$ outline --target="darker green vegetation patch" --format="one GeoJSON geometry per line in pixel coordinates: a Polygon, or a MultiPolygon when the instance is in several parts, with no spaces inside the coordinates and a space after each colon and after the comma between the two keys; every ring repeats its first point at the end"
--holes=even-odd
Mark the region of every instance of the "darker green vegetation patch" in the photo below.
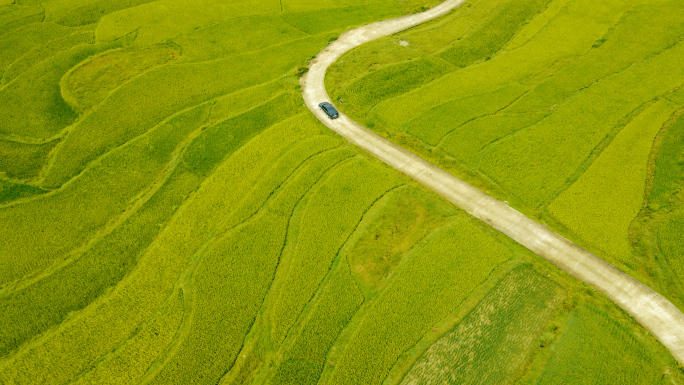
{"type": "Polygon", "coordinates": [[[59,142],[58,140],[42,144],[28,144],[4,140],[0,140],[0,171],[11,178],[24,180],[37,177],[45,163],[47,157],[49,153],[59,142]]]}
{"type": "Polygon", "coordinates": [[[2,180],[0,180],[0,204],[3,203],[8,202],[19,199],[24,198],[46,193],[48,191],[38,187],[2,180]]]}

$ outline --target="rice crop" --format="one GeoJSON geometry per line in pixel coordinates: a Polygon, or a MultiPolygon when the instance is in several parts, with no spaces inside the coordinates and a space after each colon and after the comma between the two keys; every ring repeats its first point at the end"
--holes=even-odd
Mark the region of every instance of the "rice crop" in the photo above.
{"type": "Polygon", "coordinates": [[[442,58],[459,67],[465,67],[479,60],[488,60],[490,56],[499,51],[509,39],[550,1],[548,0],[526,0],[522,1],[513,1],[505,5],[499,12],[484,23],[475,31],[440,54],[442,58]]]}
{"type": "Polygon", "coordinates": [[[653,179],[653,186],[650,195],[648,199],[649,205],[657,209],[666,205],[668,201],[679,189],[684,179],[684,138],[684,115],[680,115],[667,130],[664,135],[660,149],[655,160],[655,171],[653,179]]]}
{"type": "Polygon", "coordinates": [[[402,385],[433,384],[512,384],[522,373],[534,342],[543,331],[550,318],[563,296],[563,291],[559,286],[528,267],[523,266],[512,271],[455,327],[429,347],[417,361],[401,382],[402,385]]]}
{"type": "Polygon", "coordinates": [[[292,250],[288,271],[280,285],[278,298],[274,302],[269,312],[271,317],[272,338],[277,344],[283,340],[304,307],[313,295],[330,268],[335,257],[346,240],[354,230],[367,208],[387,191],[398,185],[400,180],[395,173],[362,160],[356,160],[343,167],[316,188],[301,216],[300,221],[306,225],[299,228],[296,243],[292,250]]]}
{"type": "Polygon", "coordinates": [[[311,310],[304,326],[296,335],[290,349],[286,352],[286,358],[277,367],[273,378],[269,383],[278,384],[316,384],[324,366],[327,354],[339,334],[364,301],[363,295],[355,283],[348,264],[342,261],[335,271],[311,310]]]}
{"type": "Polygon", "coordinates": [[[663,223],[658,231],[658,246],[665,256],[668,264],[675,273],[675,275],[681,279],[684,277],[684,249],[682,241],[684,238],[684,214],[681,210],[673,214],[663,223]]]}
{"type": "Polygon", "coordinates": [[[101,44],[78,46],[57,54],[53,57],[28,70],[24,74],[0,89],[0,134],[41,139],[48,138],[58,133],[74,121],[77,116],[69,107],[60,96],[59,80],[69,69],[89,56],[102,51],[116,47],[121,43],[113,42],[101,44]]]}
{"type": "Polygon", "coordinates": [[[436,106],[415,118],[404,123],[402,129],[430,145],[436,146],[444,137],[464,124],[477,118],[493,114],[507,106],[526,91],[524,87],[515,84],[484,94],[471,96],[446,102],[436,106]]]}
{"type": "Polygon", "coordinates": [[[461,218],[435,232],[418,248],[411,253],[410,260],[402,269],[401,273],[378,298],[376,303],[367,311],[338,361],[334,365],[334,370],[326,384],[380,384],[398,357],[417,342],[430,328],[452,311],[473,289],[481,284],[496,266],[510,258],[510,251],[504,246],[494,241],[478,227],[461,218]]]}
{"type": "Polygon", "coordinates": [[[232,92],[269,81],[301,62],[308,53],[324,45],[325,37],[312,37],[257,52],[216,61],[162,67],[155,71],[151,71],[122,86],[107,98],[108,102],[75,124],[56,153],[50,167],[46,171],[44,185],[55,187],[63,184],[83,169],[89,163],[111,149],[147,131],[180,111],[232,92]],[[258,71],[253,63],[267,60],[270,64],[258,71]],[[119,113],[126,105],[126,114],[119,113]],[[215,76],[206,77],[207,72],[215,76]],[[164,95],[164,99],[157,96],[164,95]]]}
{"type": "Polygon", "coordinates": [[[350,105],[349,112],[361,114],[367,113],[374,106],[383,100],[396,96],[430,81],[447,72],[452,67],[442,60],[431,58],[422,58],[403,63],[386,66],[352,82],[333,96],[334,99],[350,105]]]}
{"type": "Polygon", "coordinates": [[[165,45],[160,45],[144,49],[135,49],[117,50],[86,61],[71,69],[67,75],[61,80],[61,95],[74,110],[81,113],[90,109],[106,98],[108,94],[125,83],[133,77],[160,65],[165,64],[177,58],[180,53],[176,47],[165,45]]]}
{"type": "Polygon", "coordinates": [[[665,122],[677,108],[671,102],[664,100],[647,109],[621,130],[610,144],[573,185],[556,198],[548,207],[549,212],[557,218],[574,232],[609,255],[611,262],[630,262],[629,226],[643,205],[645,184],[647,176],[647,166],[653,140],[665,122]]]}
{"type": "Polygon", "coordinates": [[[661,383],[661,380],[672,379],[654,356],[654,352],[649,350],[620,324],[610,319],[607,315],[592,307],[580,307],[568,321],[568,329],[560,338],[555,346],[553,354],[540,378],[534,383],[539,384],[589,384],[604,383],[649,384],[661,383]]]}
{"type": "Polygon", "coordinates": [[[27,180],[37,178],[46,162],[49,153],[59,142],[58,140],[42,144],[33,144],[4,140],[0,140],[0,171],[10,178],[22,180],[27,180]]]}

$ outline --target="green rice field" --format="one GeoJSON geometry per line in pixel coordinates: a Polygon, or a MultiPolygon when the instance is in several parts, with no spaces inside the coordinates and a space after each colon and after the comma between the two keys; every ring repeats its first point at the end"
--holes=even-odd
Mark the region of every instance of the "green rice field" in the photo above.
{"type": "MultiPolygon", "coordinates": [[[[298,78],[313,57],[344,31],[370,22],[421,12],[440,0],[195,0],[0,0],[0,384],[342,384],[600,384],[684,384],[684,373],[665,348],[608,299],[334,134],[307,111],[298,78]]],[[[326,81],[332,100],[351,117],[501,199],[658,289],[684,309],[684,214],[684,90],[684,9],[678,0],[470,0],[447,16],[355,49],[331,66],[326,81]]]]}

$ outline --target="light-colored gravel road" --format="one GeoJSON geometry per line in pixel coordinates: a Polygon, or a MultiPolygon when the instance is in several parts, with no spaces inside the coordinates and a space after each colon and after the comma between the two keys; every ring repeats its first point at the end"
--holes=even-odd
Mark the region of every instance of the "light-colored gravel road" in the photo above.
{"type": "Polygon", "coordinates": [[[310,70],[301,80],[304,100],[311,111],[329,128],[390,166],[398,170],[432,190],[462,209],[493,227],[575,277],[593,286],[605,294],[629,314],[667,347],[680,364],[684,364],[684,314],[661,295],[603,260],[590,253],[505,204],[491,197],[438,167],[392,143],[355,122],[342,113],[338,119],[331,120],[317,107],[320,102],[331,102],[324,85],[325,74],[328,67],[346,52],[360,45],[378,38],[390,35],[443,15],[462,4],[466,0],[448,0],[423,13],[405,16],[360,27],[345,33],[318,54],[309,66],[310,70]]]}

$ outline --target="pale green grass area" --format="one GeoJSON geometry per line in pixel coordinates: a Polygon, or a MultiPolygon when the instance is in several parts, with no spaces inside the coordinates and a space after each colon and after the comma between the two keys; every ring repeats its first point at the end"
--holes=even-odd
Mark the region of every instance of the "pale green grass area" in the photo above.
{"type": "Polygon", "coordinates": [[[521,267],[511,272],[452,330],[435,342],[417,361],[402,381],[401,385],[436,384],[513,384],[523,372],[533,344],[550,320],[555,309],[563,299],[563,290],[557,285],[528,267],[521,267]]]}
{"type": "MultiPolygon", "coordinates": [[[[150,200],[113,231],[77,257],[75,261],[28,287],[5,296],[0,302],[4,316],[0,321],[6,332],[0,340],[2,349],[17,345],[30,336],[39,333],[62,319],[69,312],[86,306],[108,287],[115,284],[134,266],[139,255],[147,247],[163,225],[167,222],[178,206],[199,185],[207,171],[215,167],[223,158],[213,156],[213,163],[207,159],[201,169],[192,169],[187,163],[189,155],[186,150],[181,163],[150,200]],[[62,282],[71,282],[67,287],[62,282]]],[[[288,99],[276,98],[268,105],[245,111],[223,122],[221,126],[240,125],[245,121],[261,122],[245,127],[252,130],[235,131],[233,137],[228,140],[223,140],[221,149],[227,154],[232,153],[254,135],[268,127],[270,121],[259,117],[278,104],[273,104],[288,99]]],[[[179,128],[189,129],[202,123],[202,117],[210,120],[209,108],[204,107],[192,110],[169,122],[167,129],[182,132],[179,128]]],[[[199,136],[217,139],[216,130],[209,128],[199,136]]],[[[294,112],[284,108],[282,118],[294,112]]],[[[161,139],[168,142],[172,137],[161,135],[161,139]]],[[[230,109],[224,108],[219,113],[229,113],[230,109]]],[[[160,146],[153,142],[146,142],[150,146],[160,146]]],[[[242,112],[238,109],[233,109],[234,113],[242,112]]],[[[131,161],[143,161],[142,157],[131,161]]],[[[92,221],[99,218],[88,218],[92,221]]]]}
{"type": "Polygon", "coordinates": [[[616,322],[600,311],[588,306],[581,306],[568,320],[568,328],[553,348],[553,352],[546,369],[535,384],[645,384],[666,384],[681,383],[683,374],[678,370],[672,370],[663,358],[668,356],[661,344],[650,348],[646,347],[640,339],[627,331],[624,326],[616,322]]]}
{"type": "Polygon", "coordinates": [[[342,259],[307,315],[304,326],[300,328],[293,338],[292,344],[278,365],[271,379],[265,383],[273,384],[312,385],[318,383],[319,376],[325,365],[326,356],[339,334],[362,304],[365,297],[356,285],[347,262],[342,259]]]}
{"type": "Polygon", "coordinates": [[[480,164],[480,169],[531,206],[536,207],[546,201],[565,185],[567,180],[607,135],[624,117],[643,104],[678,86],[684,78],[684,68],[678,63],[684,52],[684,44],[679,44],[674,47],[611,76],[570,97],[555,109],[553,114],[538,124],[507,137],[484,150],[480,164]],[[633,88],[635,79],[639,79],[643,87],[633,88]]]}
{"type": "Polygon", "coordinates": [[[609,145],[573,185],[556,198],[548,207],[549,212],[576,234],[608,255],[611,263],[619,262],[628,264],[632,263],[631,249],[629,241],[629,226],[643,205],[645,184],[647,176],[647,165],[654,138],[665,122],[678,107],[665,99],[652,105],[621,130],[609,145]]]}
{"type": "MultiPolygon", "coordinates": [[[[78,247],[94,236],[110,221],[123,214],[126,209],[135,203],[136,196],[155,182],[155,176],[163,171],[172,158],[176,149],[196,127],[187,121],[193,117],[192,113],[171,121],[146,135],[114,151],[89,168],[83,175],[49,197],[0,208],[0,221],[6,225],[0,229],[3,238],[8,240],[0,245],[0,281],[3,286],[26,275],[39,272],[78,247]],[[36,234],[44,234],[30,242],[21,241],[36,234]]],[[[0,334],[8,333],[7,338],[12,334],[6,327],[0,334]]]]}
{"type": "Polygon", "coordinates": [[[142,380],[150,365],[173,344],[176,334],[183,324],[185,313],[184,305],[187,305],[188,299],[183,295],[184,291],[180,290],[170,295],[166,302],[162,304],[153,316],[134,332],[130,338],[101,359],[96,366],[85,371],[70,383],[82,385],[88,384],[99,385],[109,384],[113,385],[136,382],[142,380]]]}
{"type": "MultiPolygon", "coordinates": [[[[567,64],[568,59],[586,52],[596,40],[601,38],[616,21],[617,17],[615,13],[626,7],[618,0],[612,0],[608,2],[610,6],[596,8],[594,4],[587,0],[575,0],[545,28],[537,34],[533,40],[518,49],[499,53],[490,60],[478,63],[446,75],[422,87],[390,100],[380,102],[367,118],[389,129],[400,127],[405,122],[441,103],[471,95],[489,92],[515,82],[520,82],[540,72],[540,68],[551,69],[559,65],[567,64]],[[576,29],[578,23],[583,26],[580,34],[576,29]],[[594,5],[590,16],[585,10],[594,5]],[[559,41],[556,34],[562,34],[565,38],[559,41]]],[[[429,31],[423,32],[429,35],[429,31]]]]}
{"type": "Polygon", "coordinates": [[[440,54],[442,58],[459,67],[466,67],[480,60],[489,60],[492,55],[501,49],[523,25],[545,7],[549,0],[517,0],[507,4],[495,15],[481,25],[467,38],[456,42],[440,54]]]}
{"type": "MultiPolygon", "coordinates": [[[[307,11],[315,11],[333,8],[346,8],[367,5],[369,2],[365,0],[325,0],[317,1],[314,3],[304,0],[282,0],[282,9],[283,13],[289,13],[307,11]]],[[[381,1],[375,1],[376,4],[381,1]]]]}
{"type": "Polygon", "coordinates": [[[47,18],[51,19],[55,19],[60,16],[55,23],[68,26],[81,26],[96,23],[103,16],[122,9],[131,8],[143,4],[152,2],[156,0],[121,0],[114,2],[107,0],[100,0],[83,2],[79,1],[71,1],[67,0],[68,4],[58,0],[55,2],[48,2],[52,5],[49,9],[46,5],[47,18]],[[54,9],[55,13],[50,12],[54,9]]]}
{"type": "Polygon", "coordinates": [[[44,9],[38,5],[25,6],[9,5],[5,7],[5,12],[0,13],[0,36],[1,36],[29,24],[39,22],[44,18],[44,9]]]}
{"type": "Polygon", "coordinates": [[[361,114],[366,114],[377,102],[396,96],[437,78],[454,67],[439,58],[426,57],[399,64],[389,65],[358,79],[339,90],[335,97],[343,105],[348,103],[350,112],[361,114]]]}
{"type": "Polygon", "coordinates": [[[360,220],[371,204],[381,197],[389,190],[397,186],[401,181],[396,174],[388,169],[372,166],[364,160],[355,160],[332,175],[314,190],[302,212],[296,240],[288,256],[288,269],[281,278],[278,293],[266,311],[270,327],[270,337],[276,345],[280,345],[304,308],[314,294],[329,270],[340,249],[354,231],[360,220]]]}
{"type": "Polygon", "coordinates": [[[380,384],[398,357],[417,342],[431,327],[452,311],[469,293],[483,282],[495,267],[510,258],[510,251],[463,217],[454,221],[449,225],[435,232],[407,257],[409,261],[403,266],[399,275],[367,310],[338,360],[331,364],[334,368],[326,384],[380,384]]]}
{"type": "Polygon", "coordinates": [[[456,208],[412,185],[392,191],[382,199],[367,213],[353,237],[349,240],[348,245],[343,252],[347,259],[354,276],[367,297],[371,297],[385,287],[415,245],[433,230],[443,225],[459,212],[456,208]]]}

